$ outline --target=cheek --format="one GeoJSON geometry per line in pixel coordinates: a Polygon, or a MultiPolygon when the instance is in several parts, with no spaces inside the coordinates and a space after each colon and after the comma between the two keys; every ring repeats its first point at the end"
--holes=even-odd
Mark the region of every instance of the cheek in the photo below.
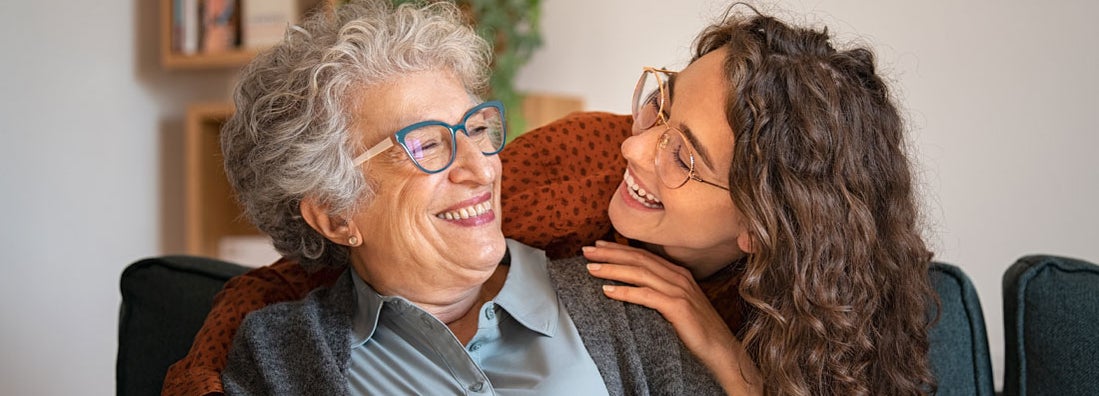
{"type": "Polygon", "coordinates": [[[376,194],[369,211],[377,222],[391,224],[398,222],[407,222],[411,216],[423,212],[429,203],[434,192],[430,183],[417,182],[413,180],[399,180],[386,183],[379,183],[376,188],[376,194]]]}
{"type": "Polygon", "coordinates": [[[705,197],[692,197],[677,201],[678,205],[671,206],[666,202],[666,209],[669,215],[678,220],[681,225],[687,227],[688,232],[693,229],[708,233],[719,232],[734,228],[740,221],[739,211],[737,211],[730,198],[707,194],[705,197]]]}

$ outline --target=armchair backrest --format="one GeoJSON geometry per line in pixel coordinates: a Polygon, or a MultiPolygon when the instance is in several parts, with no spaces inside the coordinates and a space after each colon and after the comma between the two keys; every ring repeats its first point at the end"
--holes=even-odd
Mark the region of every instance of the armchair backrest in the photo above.
{"type": "Polygon", "coordinates": [[[161,393],[162,383],[169,366],[184,357],[190,348],[194,337],[210,309],[214,297],[229,278],[247,271],[246,267],[213,259],[184,256],[167,256],[145,259],[131,264],[122,272],[120,284],[122,299],[120,310],[118,355],[116,362],[116,389],[118,395],[157,395],[161,393]]]}
{"type": "Polygon", "coordinates": [[[994,389],[987,335],[983,314],[977,293],[969,277],[958,267],[943,263],[933,263],[930,272],[931,281],[940,298],[941,306],[938,319],[930,331],[930,350],[929,355],[933,371],[938,383],[938,395],[994,395],[994,389]]]}
{"type": "Polygon", "coordinates": [[[1005,335],[1005,364],[1004,395],[1099,395],[1099,266],[1086,261],[1049,255],[1033,255],[1020,258],[1005,273],[1003,279],[1003,300],[1005,335]]]}

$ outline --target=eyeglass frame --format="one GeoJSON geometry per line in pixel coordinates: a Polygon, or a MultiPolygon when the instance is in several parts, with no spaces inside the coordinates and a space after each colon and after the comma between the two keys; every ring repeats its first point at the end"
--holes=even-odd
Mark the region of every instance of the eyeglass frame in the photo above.
{"type": "Polygon", "coordinates": [[[359,166],[388,149],[396,145],[400,146],[411,162],[419,169],[428,174],[434,174],[447,170],[453,163],[457,154],[457,133],[460,129],[466,137],[470,137],[465,125],[470,117],[486,107],[496,108],[500,115],[502,131],[499,147],[495,151],[489,152],[480,151],[483,155],[488,156],[498,154],[506,146],[507,134],[507,124],[506,111],[502,102],[496,100],[483,102],[469,109],[463,116],[459,124],[453,125],[441,121],[433,120],[421,121],[402,128],[377,144],[369,148],[362,154],[353,159],[354,166],[359,166]],[[403,142],[406,135],[417,129],[429,126],[441,126],[447,128],[451,134],[451,151],[448,163],[436,171],[430,171],[421,166],[403,142]]]}
{"type": "MultiPolygon", "coordinates": [[[[636,127],[640,100],[647,73],[652,73],[657,83],[659,94],[657,113],[657,120],[645,127],[639,127],[637,133],[651,129],[659,123],[665,127],[665,131],[660,135],[657,141],[657,150],[666,151],[666,146],[670,138],[669,133],[673,131],[678,134],[681,140],[688,149],[689,164],[688,177],[674,187],[665,182],[663,184],[672,189],[677,189],[685,185],[688,181],[693,180],[701,183],[719,188],[730,192],[730,188],[702,179],[695,169],[695,150],[686,144],[687,140],[683,132],[669,123],[664,113],[665,99],[669,97],[665,89],[665,83],[658,73],[665,73],[669,78],[679,72],[665,69],[645,66],[635,89],[632,106],[632,116],[636,127]]],[[[654,156],[654,167],[658,158],[654,156]]],[[[660,175],[661,171],[656,173],[660,175]]]]}

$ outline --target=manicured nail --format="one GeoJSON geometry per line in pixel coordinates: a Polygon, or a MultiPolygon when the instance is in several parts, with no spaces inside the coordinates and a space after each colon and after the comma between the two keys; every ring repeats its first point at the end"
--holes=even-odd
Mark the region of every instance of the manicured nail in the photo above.
{"type": "Polygon", "coordinates": [[[582,249],[583,252],[588,253],[593,252],[595,249],[595,247],[589,246],[583,246],[582,249]]]}
{"type": "Polygon", "coordinates": [[[587,269],[590,271],[597,271],[601,269],[602,265],[601,264],[589,263],[591,264],[587,264],[587,269]]]}
{"type": "Polygon", "coordinates": [[[615,291],[616,287],[612,285],[606,285],[602,286],[603,290],[607,293],[611,293],[615,291]]]}

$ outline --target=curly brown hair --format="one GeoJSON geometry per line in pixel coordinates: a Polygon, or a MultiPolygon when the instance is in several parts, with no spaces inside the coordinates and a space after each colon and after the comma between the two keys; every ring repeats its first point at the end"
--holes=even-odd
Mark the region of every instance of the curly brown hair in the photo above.
{"type": "Polygon", "coordinates": [[[729,178],[732,200],[745,215],[755,248],[745,264],[739,292],[749,306],[746,324],[739,335],[762,375],[765,395],[909,395],[935,392],[935,384],[927,356],[931,308],[938,304],[928,277],[931,254],[921,236],[912,170],[906,152],[903,121],[882,78],[876,74],[873,52],[864,48],[835,50],[826,31],[791,26],[759,13],[749,16],[733,15],[701,32],[696,42],[695,59],[723,47],[729,51],[723,67],[728,84],[727,119],[735,134],[735,146],[729,178]]]}

